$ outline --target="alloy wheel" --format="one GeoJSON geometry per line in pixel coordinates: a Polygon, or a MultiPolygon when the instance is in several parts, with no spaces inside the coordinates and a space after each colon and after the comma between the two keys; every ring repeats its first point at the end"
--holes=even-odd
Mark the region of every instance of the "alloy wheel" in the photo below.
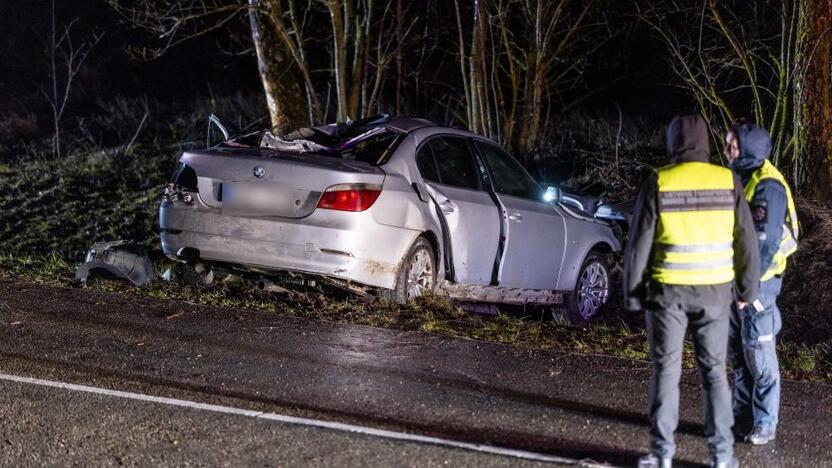
{"type": "Polygon", "coordinates": [[[432,290],[434,285],[434,268],[432,254],[423,248],[418,250],[411,256],[407,271],[406,286],[406,299],[409,301],[421,296],[424,292],[432,290]]]}
{"type": "Polygon", "coordinates": [[[599,262],[596,261],[589,264],[583,271],[579,281],[578,298],[578,311],[581,317],[584,321],[588,321],[596,315],[609,296],[609,275],[606,267],[599,262]]]}

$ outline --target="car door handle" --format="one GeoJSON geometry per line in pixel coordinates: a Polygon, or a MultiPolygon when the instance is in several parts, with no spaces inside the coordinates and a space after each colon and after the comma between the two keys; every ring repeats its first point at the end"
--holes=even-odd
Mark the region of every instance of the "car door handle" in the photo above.
{"type": "Polygon", "coordinates": [[[515,222],[522,222],[523,218],[521,214],[516,212],[515,213],[511,213],[508,217],[509,220],[515,222]]]}
{"type": "Polygon", "coordinates": [[[450,214],[454,212],[456,207],[454,203],[449,200],[445,200],[439,204],[441,211],[446,214],[450,214]]]}

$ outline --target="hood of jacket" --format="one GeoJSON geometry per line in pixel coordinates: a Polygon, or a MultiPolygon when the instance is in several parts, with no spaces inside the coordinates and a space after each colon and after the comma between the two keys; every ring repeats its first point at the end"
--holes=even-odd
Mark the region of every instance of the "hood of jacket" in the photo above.
{"type": "Polygon", "coordinates": [[[703,117],[699,115],[676,116],[667,127],[667,149],[671,159],[671,163],[692,162],[709,162],[710,150],[710,139],[707,125],[703,117]]]}
{"type": "Polygon", "coordinates": [[[731,167],[736,171],[742,174],[755,170],[761,166],[770,155],[772,148],[771,140],[768,132],[762,128],[750,123],[744,123],[737,126],[732,130],[738,140],[740,155],[738,159],[731,163],[731,167]]]}

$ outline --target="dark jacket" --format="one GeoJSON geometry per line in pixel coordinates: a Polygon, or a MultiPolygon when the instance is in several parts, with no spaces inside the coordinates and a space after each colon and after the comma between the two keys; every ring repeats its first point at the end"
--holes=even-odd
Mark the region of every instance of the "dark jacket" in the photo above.
{"type": "MultiPolygon", "coordinates": [[[[757,240],[750,210],[744,196],[742,186],[738,178],[734,177],[735,218],[734,229],[734,256],[735,282],[717,285],[669,285],[651,281],[651,271],[655,229],[658,218],[658,186],[656,173],[652,173],[643,183],[637,199],[628,241],[624,254],[624,289],[626,310],[633,311],[643,309],[646,302],[674,303],[692,305],[729,305],[735,298],[749,303],[757,298],[760,274],[757,240]]],[[[689,162],[709,162],[710,146],[707,126],[700,116],[675,117],[667,129],[667,143],[672,163],[689,162]]]]}
{"type": "MultiPolygon", "coordinates": [[[[785,188],[779,181],[772,179],[763,179],[757,186],[750,204],[755,227],[759,241],[760,265],[761,275],[769,269],[774,255],[779,249],[783,226],[786,216],[788,201],[785,188]]],[[[752,124],[741,124],[734,129],[741,150],[740,157],[730,166],[739,176],[743,186],[747,185],[754,171],[761,167],[771,152],[771,141],[767,131],[752,124]]]]}

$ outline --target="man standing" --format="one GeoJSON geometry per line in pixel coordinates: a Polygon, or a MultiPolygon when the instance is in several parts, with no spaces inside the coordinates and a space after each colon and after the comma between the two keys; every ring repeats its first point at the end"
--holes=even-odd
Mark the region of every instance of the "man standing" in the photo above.
{"type": "Polygon", "coordinates": [[[689,323],[692,327],[695,353],[704,395],[705,430],[714,467],[724,468],[739,466],[733,455],[731,397],[725,366],[728,336],[730,307],[734,299],[734,283],[740,300],[750,302],[756,299],[759,280],[759,259],[751,214],[739,181],[730,169],[709,164],[709,132],[703,118],[697,115],[675,117],[667,129],[667,145],[672,164],[660,168],[644,182],[637,200],[624,260],[625,304],[629,311],[645,310],[648,337],[653,371],[649,389],[649,408],[651,452],[639,460],[639,467],[670,467],[675,450],[674,435],[678,422],[679,388],[684,336],[689,323]]]}
{"type": "Polygon", "coordinates": [[[788,258],[797,249],[798,226],[796,210],[790,189],[783,176],[767,159],[771,151],[771,141],[767,131],[752,124],[743,123],[730,130],[726,137],[725,156],[743,183],[745,196],[750,205],[759,243],[761,286],[760,284],[761,302],[742,308],[732,308],[729,344],[729,357],[735,376],[733,411],[735,420],[734,433],[744,436],[747,441],[755,445],[764,445],[775,438],[778,419],[780,391],[780,376],[776,348],[776,337],[781,327],[781,317],[776,302],[788,258]]]}

